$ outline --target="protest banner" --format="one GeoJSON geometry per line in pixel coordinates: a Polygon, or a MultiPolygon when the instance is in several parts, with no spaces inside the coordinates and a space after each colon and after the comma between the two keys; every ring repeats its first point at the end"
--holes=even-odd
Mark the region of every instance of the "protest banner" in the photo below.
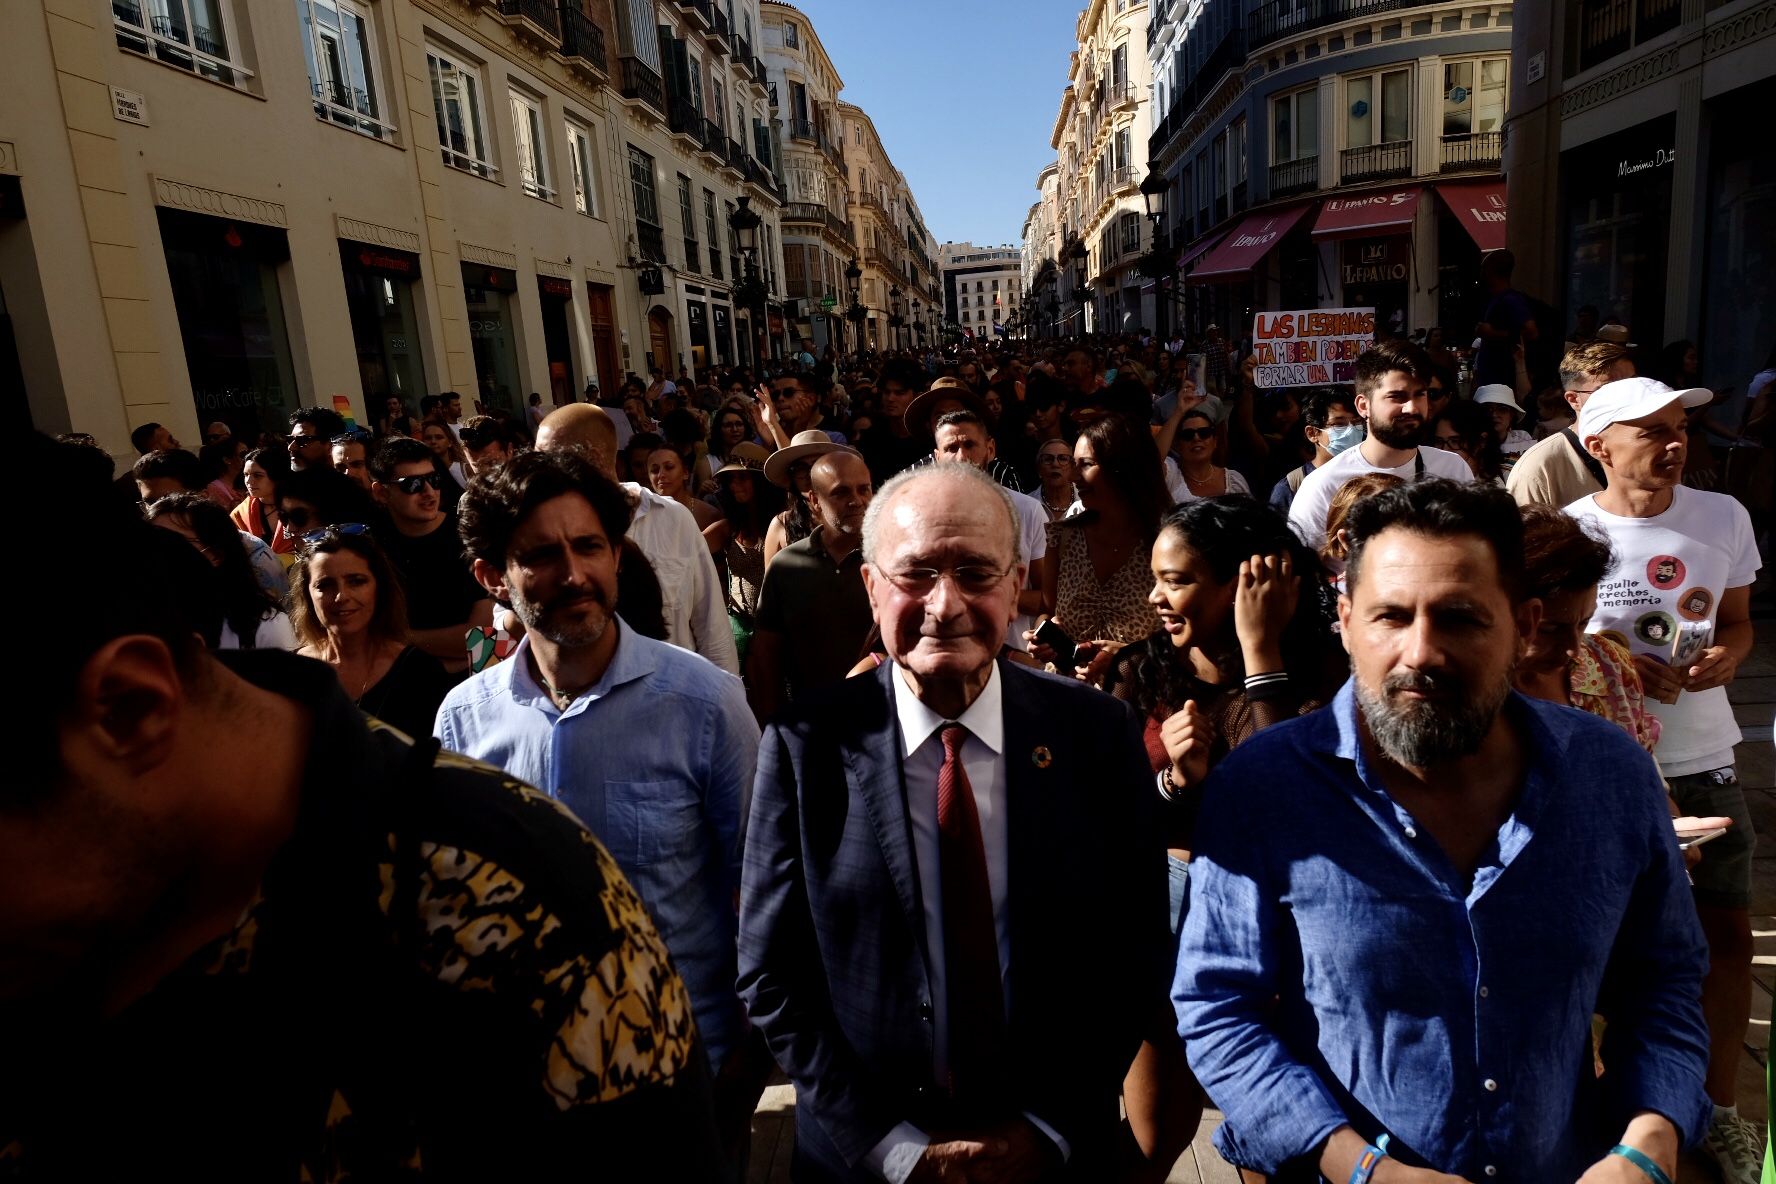
{"type": "Polygon", "coordinates": [[[1374,308],[1343,308],[1278,312],[1259,312],[1254,316],[1253,347],[1257,359],[1253,382],[1259,388],[1350,384],[1354,379],[1354,363],[1359,354],[1374,343],[1375,315],[1374,308]]]}

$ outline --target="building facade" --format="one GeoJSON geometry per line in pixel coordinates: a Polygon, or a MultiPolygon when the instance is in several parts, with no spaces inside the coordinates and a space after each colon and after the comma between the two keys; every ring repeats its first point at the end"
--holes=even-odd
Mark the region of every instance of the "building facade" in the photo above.
{"type": "Polygon", "coordinates": [[[1015,246],[977,247],[971,243],[945,243],[938,249],[946,318],[964,338],[985,338],[991,340],[1010,332],[1022,304],[1025,288],[1023,275],[1024,252],[1015,246]]]}
{"type": "Polygon", "coordinates": [[[244,438],[285,429],[290,409],[345,398],[359,423],[376,423],[388,403],[450,389],[484,408],[522,409],[531,391],[564,403],[595,378],[607,387],[631,372],[746,361],[785,344],[769,330],[782,297],[778,185],[764,67],[753,51],[758,0],[668,4],[647,0],[296,0],[283,8],[229,0],[116,0],[108,10],[86,0],[42,0],[9,24],[0,82],[0,300],[11,346],[0,354],[0,389],[39,429],[85,431],[125,458],[131,427],[154,420],[195,442],[201,423],[222,419],[244,438]],[[762,217],[756,258],[741,259],[728,218],[743,205],[762,217]]]}
{"type": "Polygon", "coordinates": [[[1478,262],[1482,251],[1504,245],[1504,185],[1500,167],[1502,130],[1508,108],[1512,4],[1416,0],[1379,5],[1366,0],[1268,0],[1251,7],[1238,0],[1156,0],[1148,49],[1154,80],[1156,124],[1149,145],[1149,165],[1163,180],[1165,238],[1183,282],[1162,281],[1176,323],[1198,332],[1217,322],[1236,340],[1249,334],[1253,310],[1373,306],[1382,327],[1400,334],[1440,324],[1463,336],[1479,315],[1478,262]]]}
{"type": "Polygon", "coordinates": [[[1057,201],[1063,227],[1063,265],[1085,264],[1086,287],[1075,287],[1068,314],[1073,331],[1116,332],[1154,325],[1153,285],[1142,277],[1139,264],[1150,244],[1139,187],[1146,173],[1141,156],[1152,127],[1151,72],[1147,50],[1150,4],[1144,0],[1092,0],[1076,20],[1076,45],[1051,138],[1058,162],[1057,201]]]}
{"type": "Polygon", "coordinates": [[[856,262],[861,271],[851,312],[853,349],[876,350],[912,348],[921,341],[929,303],[937,299],[936,272],[930,251],[931,239],[903,174],[896,169],[869,115],[856,105],[841,100],[838,105],[842,128],[842,148],[849,187],[849,217],[859,250],[856,262]]]}
{"type": "Polygon", "coordinates": [[[1058,263],[1062,242],[1059,214],[1059,162],[1050,162],[1039,171],[1036,182],[1039,198],[1031,206],[1024,223],[1020,266],[1024,298],[1020,309],[1019,328],[1022,336],[1051,337],[1059,332],[1058,323],[1061,312],[1058,295],[1059,273],[1058,263]]]}
{"type": "Polygon", "coordinates": [[[1517,285],[1561,309],[1568,329],[1581,307],[1621,321],[1644,346],[1685,339],[1697,344],[1706,384],[1742,391],[1776,346],[1776,159],[1762,122],[1776,99],[1776,0],[1579,0],[1571,5],[1529,0],[1518,6],[1511,83],[1515,92],[1504,154],[1510,177],[1508,236],[1518,260],[1517,285]]]}

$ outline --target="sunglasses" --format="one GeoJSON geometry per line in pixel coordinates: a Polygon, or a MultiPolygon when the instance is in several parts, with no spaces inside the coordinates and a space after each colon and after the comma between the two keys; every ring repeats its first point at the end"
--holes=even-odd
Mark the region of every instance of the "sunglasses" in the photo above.
{"type": "Polygon", "coordinates": [[[1213,439],[1216,433],[1214,428],[1205,427],[1196,429],[1178,429],[1175,434],[1177,439],[1183,440],[1199,441],[1213,439]]]}
{"type": "Polygon", "coordinates": [[[423,488],[428,486],[434,490],[441,490],[443,483],[443,475],[434,471],[433,473],[397,478],[390,483],[402,493],[410,496],[420,494],[423,488]]]}
{"type": "Polygon", "coordinates": [[[362,536],[371,534],[369,525],[361,523],[341,523],[323,527],[300,535],[298,540],[304,548],[311,548],[323,542],[343,537],[362,536]]]}

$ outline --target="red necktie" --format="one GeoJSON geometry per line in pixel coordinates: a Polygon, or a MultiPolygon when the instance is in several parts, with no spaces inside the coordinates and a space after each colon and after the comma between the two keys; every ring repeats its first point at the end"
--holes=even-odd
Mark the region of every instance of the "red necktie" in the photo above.
{"type": "Polygon", "coordinates": [[[947,1005],[949,1091],[957,1100],[976,1101],[989,1097],[1001,1066],[1004,1013],[997,935],[983,840],[975,799],[960,754],[968,731],[960,724],[948,723],[941,730],[945,758],[938,779],[937,814],[947,1005]]]}

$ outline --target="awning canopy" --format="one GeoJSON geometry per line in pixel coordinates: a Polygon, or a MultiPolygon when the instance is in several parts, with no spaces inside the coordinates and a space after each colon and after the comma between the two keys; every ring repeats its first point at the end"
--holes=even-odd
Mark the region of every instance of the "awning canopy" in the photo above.
{"type": "Polygon", "coordinates": [[[1178,258],[1176,266],[1180,272],[1211,249],[1221,238],[1216,235],[1209,235],[1182,253],[1178,258]]]}
{"type": "Polygon", "coordinates": [[[1440,184],[1436,187],[1438,193],[1467,231],[1483,253],[1504,248],[1506,244],[1506,193],[1504,180],[1440,184]]]}
{"type": "Polygon", "coordinates": [[[1187,278],[1190,283],[1233,282],[1248,274],[1267,255],[1307,212],[1311,202],[1280,209],[1251,214],[1218,245],[1187,278]]]}
{"type": "Polygon", "coordinates": [[[1315,239],[1336,239],[1410,233],[1411,224],[1416,214],[1422,191],[1421,186],[1413,185],[1347,197],[1326,198],[1312,232],[1315,239]]]}

